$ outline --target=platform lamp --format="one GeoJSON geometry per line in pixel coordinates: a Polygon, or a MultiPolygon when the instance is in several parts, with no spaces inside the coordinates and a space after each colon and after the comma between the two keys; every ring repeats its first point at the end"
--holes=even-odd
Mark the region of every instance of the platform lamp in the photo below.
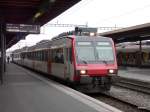
{"type": "Polygon", "coordinates": [[[44,14],[44,13],[48,11],[51,6],[52,4],[53,6],[53,3],[57,0],[44,0],[44,2],[42,2],[42,3],[39,7],[39,9],[37,13],[36,12],[32,19],[33,22],[38,18],[44,14]]]}

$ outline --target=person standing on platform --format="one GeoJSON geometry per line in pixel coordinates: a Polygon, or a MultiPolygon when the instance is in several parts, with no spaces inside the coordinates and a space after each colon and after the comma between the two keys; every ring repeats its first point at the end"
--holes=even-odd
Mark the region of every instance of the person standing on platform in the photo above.
{"type": "Polygon", "coordinates": [[[10,61],[10,57],[8,55],[7,59],[7,63],[11,62],[10,61]]]}

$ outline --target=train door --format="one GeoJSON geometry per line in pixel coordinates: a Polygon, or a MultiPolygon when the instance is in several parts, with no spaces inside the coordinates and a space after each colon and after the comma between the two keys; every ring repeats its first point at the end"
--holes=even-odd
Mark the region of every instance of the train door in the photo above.
{"type": "Polygon", "coordinates": [[[72,66],[71,68],[72,61],[71,63],[71,48],[65,48],[64,52],[65,51],[64,53],[66,54],[64,54],[65,58],[65,79],[69,80],[68,79],[70,78],[72,66]]]}
{"type": "Polygon", "coordinates": [[[72,60],[72,40],[70,39],[66,39],[65,42],[66,47],[64,49],[64,58],[65,56],[64,60],[65,64],[64,62],[65,66],[65,70],[64,75],[66,80],[72,80],[73,74],[74,76],[74,68],[72,60]]]}
{"type": "Polygon", "coordinates": [[[50,48],[48,51],[47,64],[47,70],[48,74],[51,74],[51,66],[52,60],[51,62],[52,58],[52,54],[50,48]]]}

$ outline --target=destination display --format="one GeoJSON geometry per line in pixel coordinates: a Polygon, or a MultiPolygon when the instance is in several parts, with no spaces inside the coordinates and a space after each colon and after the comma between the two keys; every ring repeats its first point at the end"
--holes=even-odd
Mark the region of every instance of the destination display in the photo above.
{"type": "Polygon", "coordinates": [[[17,33],[15,32],[24,33],[35,34],[39,34],[40,32],[40,25],[36,25],[22,24],[6,24],[6,30],[7,32],[11,32],[14,33],[12,32],[17,33]]]}

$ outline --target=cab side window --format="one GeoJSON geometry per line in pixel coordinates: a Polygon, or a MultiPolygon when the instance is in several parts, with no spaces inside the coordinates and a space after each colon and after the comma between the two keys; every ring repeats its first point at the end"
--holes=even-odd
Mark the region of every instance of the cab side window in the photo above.
{"type": "Polygon", "coordinates": [[[52,51],[53,53],[52,52],[53,56],[53,62],[56,63],[64,63],[64,57],[63,52],[63,48],[58,48],[60,49],[55,49],[52,51]]]}

